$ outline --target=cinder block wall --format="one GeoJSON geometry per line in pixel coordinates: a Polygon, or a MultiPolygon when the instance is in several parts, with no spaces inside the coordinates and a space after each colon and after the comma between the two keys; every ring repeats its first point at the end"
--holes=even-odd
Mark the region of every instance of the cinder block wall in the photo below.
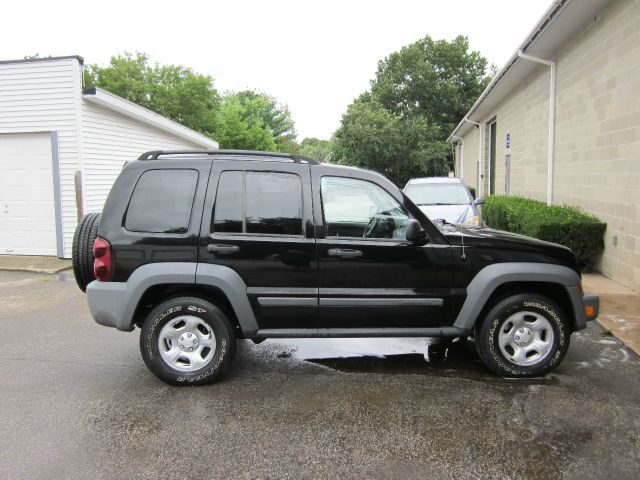
{"type": "MultiPolygon", "coordinates": [[[[557,57],[556,134],[553,203],[576,205],[593,214],[608,224],[601,267],[604,274],[640,292],[640,27],[640,0],[618,0],[611,3],[577,35],[561,49],[557,57]]],[[[483,120],[483,125],[495,116],[497,120],[496,193],[504,193],[505,154],[511,154],[511,193],[541,200],[546,200],[549,90],[549,67],[541,66],[534,73],[483,120]],[[511,133],[511,147],[507,149],[505,143],[506,132],[511,133]]],[[[475,186],[476,161],[478,157],[478,129],[473,129],[464,138],[465,181],[475,186]]],[[[488,165],[488,153],[485,147],[484,166],[488,165]]],[[[488,179],[485,175],[485,193],[488,189],[488,179]]]]}
{"type": "Polygon", "coordinates": [[[608,224],[601,268],[606,275],[636,290],[640,289],[640,2],[636,0],[619,0],[609,4],[586,29],[564,48],[557,60],[557,122],[556,129],[554,202],[577,205],[593,213],[608,224]]]}

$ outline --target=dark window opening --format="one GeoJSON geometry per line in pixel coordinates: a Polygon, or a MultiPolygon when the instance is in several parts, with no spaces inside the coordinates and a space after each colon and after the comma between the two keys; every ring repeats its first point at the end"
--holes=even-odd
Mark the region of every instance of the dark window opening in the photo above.
{"type": "Polygon", "coordinates": [[[165,170],[150,170],[143,173],[135,186],[127,211],[125,222],[125,228],[130,231],[156,233],[184,233],[188,231],[198,177],[197,170],[183,170],[167,169],[165,170]]]}
{"type": "Polygon", "coordinates": [[[302,186],[298,175],[286,173],[225,171],[221,174],[214,209],[212,231],[220,233],[237,233],[287,235],[302,235],[302,186]]]}

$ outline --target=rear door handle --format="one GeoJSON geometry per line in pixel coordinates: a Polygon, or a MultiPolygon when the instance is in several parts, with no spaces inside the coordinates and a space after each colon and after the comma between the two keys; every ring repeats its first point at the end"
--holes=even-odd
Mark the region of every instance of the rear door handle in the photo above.
{"type": "Polygon", "coordinates": [[[363,256],[363,252],[359,250],[351,249],[329,249],[328,254],[329,256],[345,258],[354,258],[363,256]]]}
{"type": "Polygon", "coordinates": [[[238,246],[234,245],[220,244],[208,244],[207,247],[207,251],[211,253],[226,254],[238,252],[240,250],[238,246]]]}

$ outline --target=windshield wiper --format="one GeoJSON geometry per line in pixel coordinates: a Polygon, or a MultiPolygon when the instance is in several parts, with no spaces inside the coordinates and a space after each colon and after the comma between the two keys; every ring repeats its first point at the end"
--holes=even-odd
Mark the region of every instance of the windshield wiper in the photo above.
{"type": "Polygon", "coordinates": [[[458,204],[444,203],[418,203],[417,206],[431,206],[448,205],[456,205],[458,204]]]}

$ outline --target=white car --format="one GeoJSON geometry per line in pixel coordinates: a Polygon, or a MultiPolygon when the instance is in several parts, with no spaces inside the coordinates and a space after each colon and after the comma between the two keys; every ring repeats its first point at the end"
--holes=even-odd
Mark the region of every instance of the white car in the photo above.
{"type": "Polygon", "coordinates": [[[482,197],[474,200],[468,188],[461,179],[453,177],[425,177],[411,179],[404,188],[404,192],[432,221],[443,220],[449,223],[460,224],[467,226],[481,226],[481,218],[477,206],[485,203],[482,197]]]}

